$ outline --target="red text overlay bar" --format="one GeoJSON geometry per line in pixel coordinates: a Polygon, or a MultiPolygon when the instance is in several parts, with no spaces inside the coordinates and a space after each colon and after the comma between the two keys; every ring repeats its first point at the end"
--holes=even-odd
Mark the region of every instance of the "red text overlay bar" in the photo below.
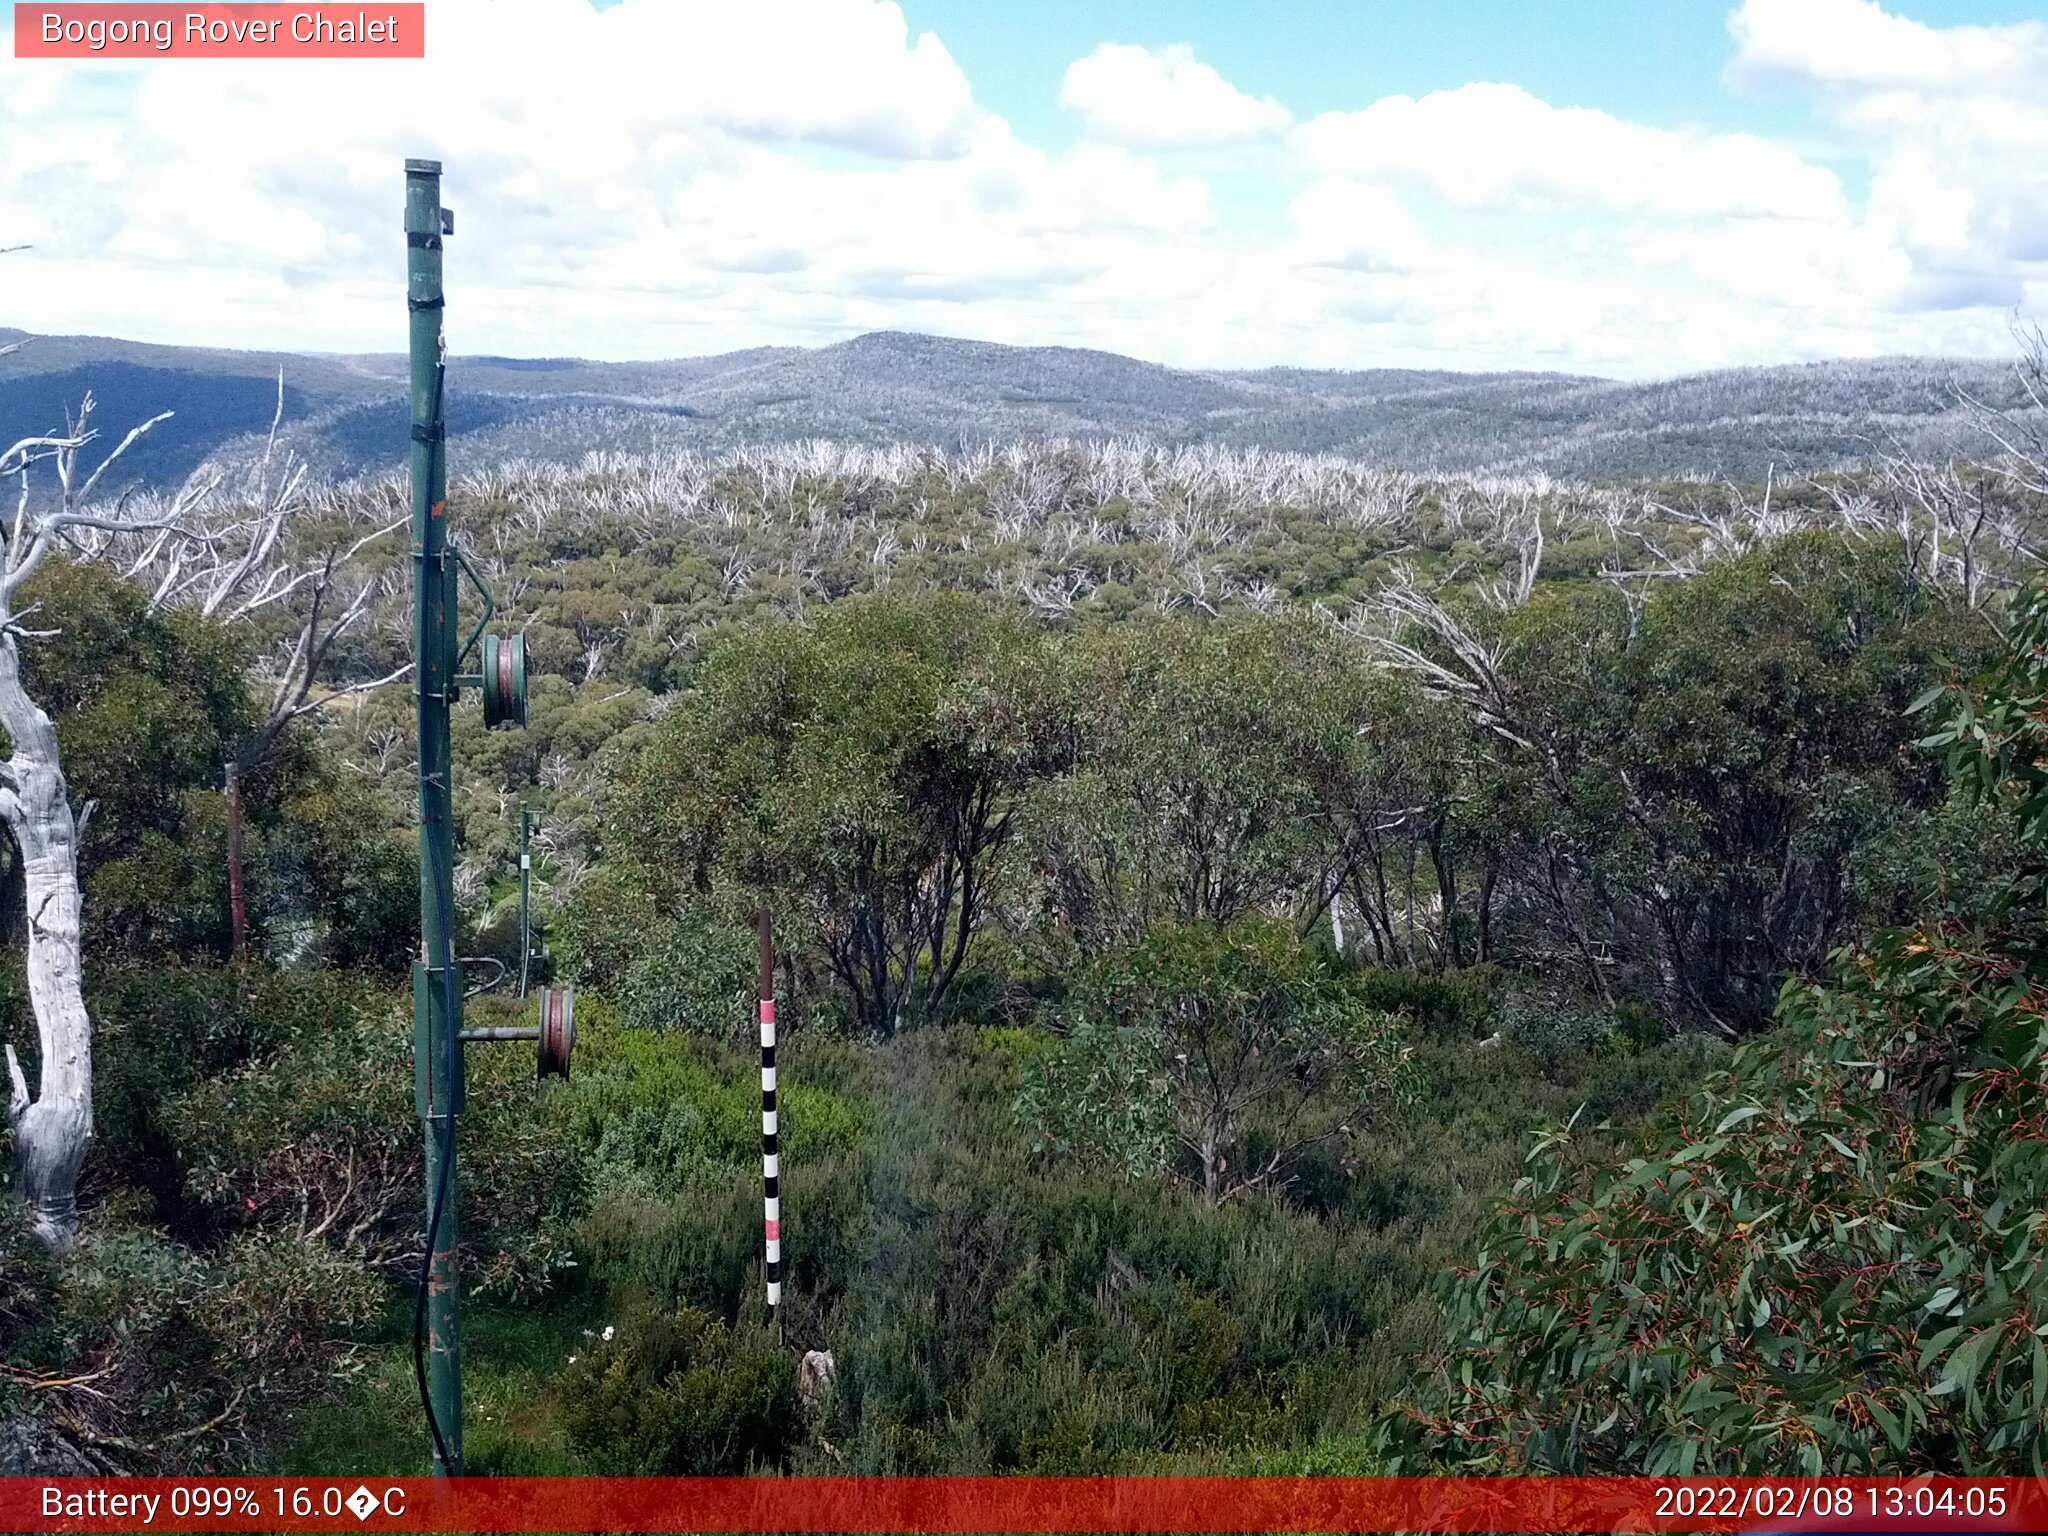
{"type": "Polygon", "coordinates": [[[424,58],[425,4],[371,2],[366,4],[84,3],[14,4],[15,57],[21,58],[424,58]]]}
{"type": "Polygon", "coordinates": [[[1872,1478],[1705,1479],[1465,1478],[1015,1478],[413,1479],[46,1479],[0,1478],[0,1530],[17,1531],[719,1532],[967,1533],[1532,1531],[1561,1532],[1713,1532],[2037,1531],[2048,1529],[2048,1479],[1872,1478]]]}

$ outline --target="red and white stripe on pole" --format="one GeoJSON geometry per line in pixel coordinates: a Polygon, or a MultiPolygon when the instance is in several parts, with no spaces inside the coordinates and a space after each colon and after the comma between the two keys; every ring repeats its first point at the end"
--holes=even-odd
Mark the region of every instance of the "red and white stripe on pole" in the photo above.
{"type": "Polygon", "coordinates": [[[764,906],[758,913],[760,978],[759,1020],[760,1024],[766,1297],[771,1310],[779,1305],[781,1289],[781,1234],[779,1188],[779,1149],[776,1050],[776,1013],[773,995],[773,947],[770,911],[764,906]]]}

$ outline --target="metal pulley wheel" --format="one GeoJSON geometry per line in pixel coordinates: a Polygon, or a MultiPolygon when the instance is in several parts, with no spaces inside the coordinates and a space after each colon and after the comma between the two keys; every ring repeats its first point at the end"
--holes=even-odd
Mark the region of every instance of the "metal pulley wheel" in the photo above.
{"type": "Polygon", "coordinates": [[[481,686],[486,727],[493,728],[502,725],[525,726],[527,719],[526,653],[523,632],[504,637],[488,633],[483,639],[481,686]]]}
{"type": "Polygon", "coordinates": [[[567,989],[543,988],[540,993],[540,1014],[537,1076],[543,1078],[550,1076],[568,1077],[570,1058],[575,1039],[573,1011],[573,990],[567,989]]]}

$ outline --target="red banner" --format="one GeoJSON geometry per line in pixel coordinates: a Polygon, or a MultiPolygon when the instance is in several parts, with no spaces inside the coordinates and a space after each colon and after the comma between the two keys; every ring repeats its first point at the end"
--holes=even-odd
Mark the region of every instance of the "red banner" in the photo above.
{"type": "Polygon", "coordinates": [[[111,3],[14,4],[14,49],[16,58],[424,58],[425,3],[379,3],[363,4],[111,3]]]}
{"type": "Polygon", "coordinates": [[[50,1479],[0,1478],[0,1529],[15,1531],[719,1532],[965,1533],[970,1532],[1717,1532],[2040,1531],[2048,1528],[2048,1479],[1870,1478],[1769,1479],[1401,1478],[1014,1478],[412,1479],[50,1479]]]}

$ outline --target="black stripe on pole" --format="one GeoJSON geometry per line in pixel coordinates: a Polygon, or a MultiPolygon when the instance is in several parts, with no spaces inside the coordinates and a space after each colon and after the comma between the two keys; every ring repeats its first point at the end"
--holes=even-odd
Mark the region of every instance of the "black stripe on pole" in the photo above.
{"type": "Polygon", "coordinates": [[[781,1215],[779,1197],[779,1124],[775,1046],[776,1042],[771,914],[765,905],[758,913],[759,965],[759,998],[763,1124],[764,1215],[766,1300],[772,1314],[779,1318],[781,1263],[781,1215]]]}

